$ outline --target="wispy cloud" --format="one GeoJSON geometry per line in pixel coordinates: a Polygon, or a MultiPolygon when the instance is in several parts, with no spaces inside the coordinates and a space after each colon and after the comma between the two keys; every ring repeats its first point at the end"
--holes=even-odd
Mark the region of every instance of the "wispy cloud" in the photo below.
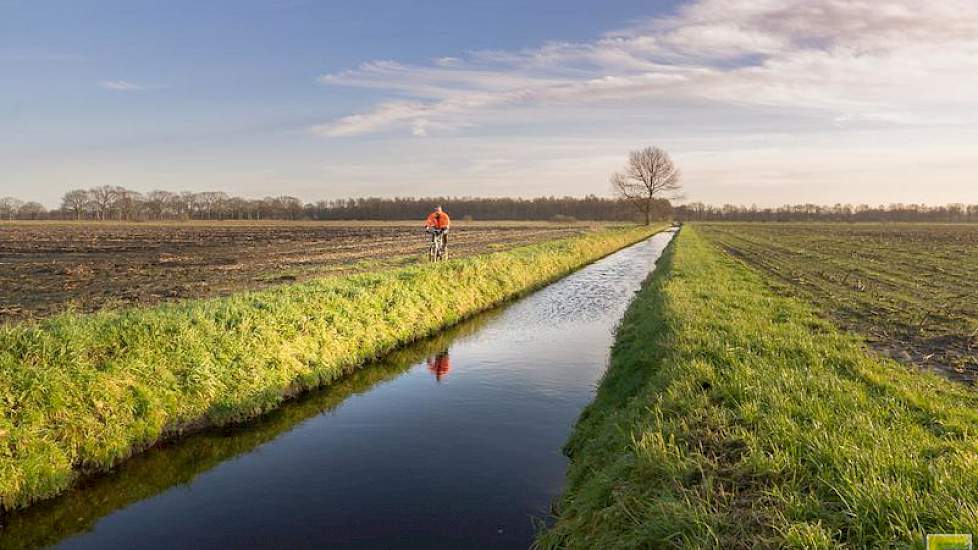
{"type": "Polygon", "coordinates": [[[311,128],[316,135],[339,137],[405,129],[418,136],[517,119],[525,123],[559,120],[570,109],[653,109],[665,102],[690,109],[703,102],[735,109],[744,107],[769,109],[776,114],[818,111],[829,124],[889,123],[896,124],[974,123],[978,109],[978,6],[973,0],[896,0],[876,2],[844,2],[835,0],[697,0],[671,16],[654,18],[584,43],[557,42],[521,51],[475,51],[460,57],[441,57],[426,65],[408,65],[390,61],[371,61],[351,70],[321,76],[322,84],[389,91],[392,97],[363,112],[345,116],[311,128]]]}
{"type": "Polygon", "coordinates": [[[103,88],[107,90],[127,92],[146,90],[144,86],[123,80],[103,80],[98,84],[103,88]]]}

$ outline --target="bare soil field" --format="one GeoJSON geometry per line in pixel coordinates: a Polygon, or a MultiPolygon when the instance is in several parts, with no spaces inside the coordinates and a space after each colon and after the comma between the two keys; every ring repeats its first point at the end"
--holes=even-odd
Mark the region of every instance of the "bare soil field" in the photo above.
{"type": "MultiPolygon", "coordinates": [[[[88,313],[104,307],[148,305],[164,301],[222,295],[329,275],[384,268],[419,261],[427,247],[420,222],[406,222],[278,222],[100,223],[20,222],[0,223],[0,322],[44,317],[69,309],[88,313]]],[[[450,241],[451,257],[465,256],[579,234],[596,229],[598,224],[556,224],[536,222],[460,222],[453,225],[450,241]]]]}
{"type": "Polygon", "coordinates": [[[905,363],[936,369],[956,379],[978,382],[978,225],[896,224],[799,224],[719,223],[696,225],[700,232],[728,252],[770,275],[780,291],[806,298],[842,326],[864,335],[877,350],[905,363]]]}

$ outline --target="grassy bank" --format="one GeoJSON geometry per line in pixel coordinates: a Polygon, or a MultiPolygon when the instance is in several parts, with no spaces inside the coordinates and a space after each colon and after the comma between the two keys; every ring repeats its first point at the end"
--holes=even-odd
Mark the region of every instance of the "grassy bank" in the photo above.
{"type": "Polygon", "coordinates": [[[917,547],[924,532],[978,532],[978,398],[973,391],[932,374],[910,372],[897,364],[868,354],[862,342],[820,319],[803,301],[774,294],[758,274],[702,240],[693,228],[685,227],[659,263],[659,269],[629,309],[620,330],[609,368],[593,404],[585,410],[566,449],[572,460],[566,492],[558,505],[558,521],[536,541],[541,548],[632,548],[649,547],[756,548],[917,547]]]}
{"type": "Polygon", "coordinates": [[[308,388],[329,384],[354,366],[538,286],[652,233],[651,227],[611,230],[433,265],[422,265],[375,273],[327,279],[217,299],[193,301],[160,307],[83,315],[61,315],[41,322],[0,326],[0,500],[3,508],[18,507],[63,491],[83,472],[105,469],[158,440],[189,429],[230,423],[256,416],[277,406],[284,398],[308,388]]]}
{"type": "Polygon", "coordinates": [[[473,333],[496,315],[496,311],[489,311],[429,338],[396,350],[368,368],[358,369],[323,388],[309,392],[288,404],[246,423],[215,430],[206,430],[133,457],[118,466],[110,474],[91,477],[74,489],[25,509],[6,513],[0,531],[0,550],[32,550],[51,546],[69,537],[91,531],[99,520],[111,513],[180,485],[190,484],[196,477],[235,457],[249,453],[313,417],[335,409],[351,396],[364,393],[401,375],[418,363],[447,348],[454,339],[473,333]]]}

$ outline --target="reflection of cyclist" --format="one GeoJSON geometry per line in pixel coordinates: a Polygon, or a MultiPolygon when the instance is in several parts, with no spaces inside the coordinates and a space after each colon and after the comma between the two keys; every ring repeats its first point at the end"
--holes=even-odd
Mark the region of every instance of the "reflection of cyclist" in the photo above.
{"type": "Polygon", "coordinates": [[[436,380],[440,382],[442,378],[448,374],[451,370],[451,366],[449,354],[445,350],[426,360],[429,371],[435,374],[436,380]]]}
{"type": "Polygon", "coordinates": [[[435,210],[427,217],[425,224],[425,229],[442,235],[445,248],[447,249],[448,242],[447,237],[450,227],[450,219],[447,213],[444,212],[441,206],[437,206],[435,210]]]}

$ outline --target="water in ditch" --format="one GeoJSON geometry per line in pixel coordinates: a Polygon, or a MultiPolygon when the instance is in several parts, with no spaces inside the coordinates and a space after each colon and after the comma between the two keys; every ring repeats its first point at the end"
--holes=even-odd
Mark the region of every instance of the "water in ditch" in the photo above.
{"type": "Polygon", "coordinates": [[[562,489],[567,459],[560,452],[577,417],[590,398],[605,368],[616,323],[673,234],[663,233],[614,254],[509,305],[470,320],[434,338],[409,346],[323,390],[315,391],[254,422],[229,429],[209,431],[152,450],[58,498],[1,519],[0,549],[53,547],[71,549],[154,548],[525,548],[531,543],[536,523],[547,517],[550,504],[562,489]]]}

